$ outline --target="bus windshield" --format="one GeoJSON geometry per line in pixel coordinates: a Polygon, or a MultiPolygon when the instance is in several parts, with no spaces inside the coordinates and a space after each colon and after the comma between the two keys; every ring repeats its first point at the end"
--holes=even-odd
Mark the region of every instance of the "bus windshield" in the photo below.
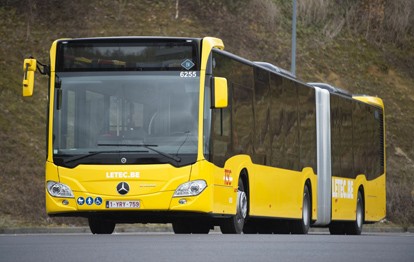
{"type": "Polygon", "coordinates": [[[192,77],[182,77],[182,72],[177,71],[137,72],[112,72],[61,72],[57,73],[60,85],[56,90],[54,112],[53,140],[54,158],[55,163],[62,166],[73,167],[79,164],[106,164],[169,163],[175,166],[180,166],[196,162],[199,85],[199,72],[194,71],[192,77]]]}
{"type": "Polygon", "coordinates": [[[102,39],[91,39],[71,40],[59,42],[58,47],[56,65],[56,71],[61,72],[108,71],[169,71],[190,70],[199,71],[199,65],[197,53],[198,47],[196,41],[188,39],[141,39],[131,38],[129,39],[106,38],[102,39]]]}

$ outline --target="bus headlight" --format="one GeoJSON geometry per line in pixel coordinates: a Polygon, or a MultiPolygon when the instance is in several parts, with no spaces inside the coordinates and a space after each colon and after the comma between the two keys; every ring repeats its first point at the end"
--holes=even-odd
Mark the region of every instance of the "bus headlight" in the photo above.
{"type": "Polygon", "coordinates": [[[73,192],[72,191],[69,186],[68,186],[64,184],[53,181],[48,181],[47,184],[47,190],[50,195],[56,197],[70,198],[74,198],[73,192]]]}
{"type": "Polygon", "coordinates": [[[207,185],[206,181],[202,180],[194,180],[196,181],[191,181],[180,185],[176,190],[173,196],[174,197],[193,196],[199,195],[207,186],[207,185]]]}

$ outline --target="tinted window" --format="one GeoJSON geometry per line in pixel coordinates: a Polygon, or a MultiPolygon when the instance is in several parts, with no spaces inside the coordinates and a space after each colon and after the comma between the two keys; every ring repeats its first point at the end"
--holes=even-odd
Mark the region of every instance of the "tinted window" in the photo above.
{"type": "Polygon", "coordinates": [[[199,71],[197,52],[197,44],[195,40],[178,40],[158,39],[154,40],[142,39],[94,39],[92,40],[71,40],[59,42],[58,47],[57,62],[56,71],[142,71],[146,70],[157,71],[163,71],[167,70],[174,71],[187,70],[199,71]]]}
{"type": "Polygon", "coordinates": [[[215,51],[213,55],[213,75],[227,78],[229,89],[229,107],[225,109],[214,109],[212,114],[213,120],[213,127],[211,155],[213,163],[219,166],[223,166],[226,160],[230,157],[237,154],[248,154],[254,163],[259,164],[294,170],[300,170],[305,167],[313,167],[316,173],[316,129],[315,96],[314,90],[295,81],[254,66],[248,62],[221,51],[215,51]]]}

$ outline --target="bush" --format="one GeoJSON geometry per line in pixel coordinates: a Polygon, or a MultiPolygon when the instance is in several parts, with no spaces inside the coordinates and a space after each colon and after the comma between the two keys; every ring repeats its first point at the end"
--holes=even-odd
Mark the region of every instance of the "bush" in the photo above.
{"type": "Polygon", "coordinates": [[[305,1],[298,1],[298,19],[302,22],[304,26],[318,26],[324,29],[325,35],[335,37],[341,30],[344,25],[356,34],[362,34],[367,40],[378,43],[385,41],[394,43],[403,44],[413,36],[414,22],[414,1],[410,0],[310,0],[305,1]]]}

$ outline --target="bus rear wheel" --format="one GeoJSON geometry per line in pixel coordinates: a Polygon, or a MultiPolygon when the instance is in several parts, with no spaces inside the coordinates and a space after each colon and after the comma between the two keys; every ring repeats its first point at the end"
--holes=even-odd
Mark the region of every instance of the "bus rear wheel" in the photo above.
{"type": "Polygon", "coordinates": [[[362,233],[362,229],[364,221],[364,202],[363,195],[361,191],[358,192],[356,207],[356,216],[355,221],[347,222],[332,222],[329,226],[329,230],[332,235],[359,235],[362,233]]]}
{"type": "Polygon", "coordinates": [[[361,191],[358,191],[357,201],[356,210],[356,216],[355,221],[345,223],[345,231],[347,235],[359,235],[362,233],[362,229],[364,221],[364,203],[363,196],[361,191]]]}
{"type": "Polygon", "coordinates": [[[329,231],[331,235],[341,235],[345,234],[345,225],[343,223],[339,222],[331,222],[329,226],[329,231]]]}
{"type": "Polygon", "coordinates": [[[243,230],[248,211],[248,198],[246,193],[246,189],[243,182],[242,178],[240,176],[238,183],[237,204],[236,215],[226,219],[221,223],[220,227],[222,234],[242,234],[243,230]]]}
{"type": "Polygon", "coordinates": [[[89,227],[92,233],[95,234],[112,234],[114,230],[116,224],[112,221],[107,220],[99,218],[93,217],[89,217],[88,219],[89,227]]]}

